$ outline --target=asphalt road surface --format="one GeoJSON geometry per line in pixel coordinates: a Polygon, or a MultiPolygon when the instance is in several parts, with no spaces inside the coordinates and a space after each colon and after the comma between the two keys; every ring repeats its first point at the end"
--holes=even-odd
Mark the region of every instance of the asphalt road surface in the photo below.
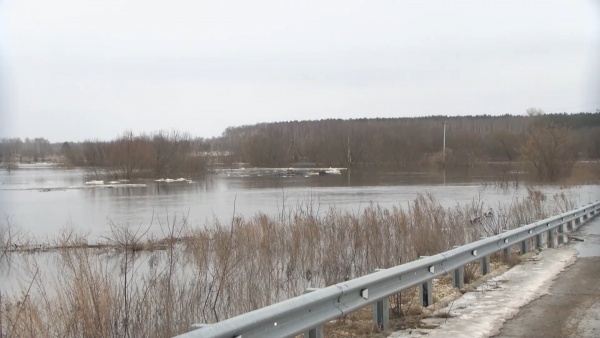
{"type": "Polygon", "coordinates": [[[550,293],[537,299],[520,309],[518,315],[505,323],[500,333],[494,337],[600,337],[600,218],[596,217],[593,221],[579,229],[573,236],[585,240],[574,245],[578,252],[577,261],[559,275],[550,289],[550,293]]]}

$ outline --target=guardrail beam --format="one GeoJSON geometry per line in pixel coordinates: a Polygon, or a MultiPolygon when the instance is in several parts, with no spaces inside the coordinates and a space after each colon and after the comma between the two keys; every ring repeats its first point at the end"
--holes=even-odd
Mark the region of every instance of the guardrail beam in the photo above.
{"type": "Polygon", "coordinates": [[[210,324],[196,323],[195,324],[191,324],[188,328],[188,332],[193,331],[207,326],[210,324]]]}

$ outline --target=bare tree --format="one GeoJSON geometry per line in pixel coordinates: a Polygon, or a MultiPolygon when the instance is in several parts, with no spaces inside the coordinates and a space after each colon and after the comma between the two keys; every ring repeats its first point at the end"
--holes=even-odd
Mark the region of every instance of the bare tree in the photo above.
{"type": "Polygon", "coordinates": [[[148,163],[151,156],[151,147],[147,139],[141,136],[135,137],[132,131],[126,131],[116,140],[111,143],[108,149],[107,156],[109,166],[108,169],[114,178],[120,178],[122,177],[128,180],[131,179],[133,174],[144,167],[148,163]]]}
{"type": "Polygon", "coordinates": [[[154,173],[156,177],[167,176],[174,174],[180,174],[187,156],[190,155],[191,142],[191,138],[189,134],[173,130],[169,132],[162,130],[154,133],[151,137],[151,142],[154,156],[154,173]]]}
{"type": "Polygon", "coordinates": [[[529,162],[535,169],[537,176],[543,179],[553,180],[570,173],[577,158],[577,153],[575,147],[575,134],[568,128],[551,124],[547,126],[536,126],[531,129],[527,139],[521,150],[521,154],[522,158],[529,162]]]}
{"type": "Polygon", "coordinates": [[[103,176],[105,168],[108,162],[106,152],[107,154],[108,143],[100,141],[94,141],[88,140],[83,143],[82,148],[83,164],[86,166],[88,174],[97,179],[101,178],[103,176]]]}
{"type": "Polygon", "coordinates": [[[2,150],[1,148],[2,158],[2,167],[9,172],[13,170],[18,168],[16,160],[18,158],[20,159],[22,155],[20,154],[23,147],[23,143],[20,138],[13,138],[9,139],[2,139],[1,142],[2,150]]]}
{"type": "Polygon", "coordinates": [[[532,117],[540,116],[545,114],[544,112],[541,108],[531,107],[526,110],[526,115],[532,117]]]}

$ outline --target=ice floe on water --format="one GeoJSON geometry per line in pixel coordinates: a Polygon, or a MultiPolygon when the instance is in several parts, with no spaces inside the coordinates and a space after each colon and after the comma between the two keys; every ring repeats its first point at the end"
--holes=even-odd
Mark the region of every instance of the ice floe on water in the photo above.
{"type": "Polygon", "coordinates": [[[176,182],[180,182],[193,183],[193,181],[185,178],[172,179],[168,178],[163,178],[155,180],[157,182],[171,183],[176,182]]]}
{"type": "Polygon", "coordinates": [[[108,182],[106,185],[103,181],[90,181],[85,183],[85,185],[64,186],[44,187],[11,188],[1,189],[0,190],[15,190],[47,192],[55,191],[76,190],[91,189],[114,188],[145,188],[148,186],[145,184],[140,184],[122,183],[115,181],[108,182]]]}
{"type": "Polygon", "coordinates": [[[146,187],[146,184],[131,184],[129,180],[123,180],[110,181],[106,183],[102,180],[93,180],[85,182],[85,187],[79,186],[70,186],[65,189],[77,189],[93,187],[115,188],[116,187],[146,187]]]}
{"type": "Polygon", "coordinates": [[[334,168],[298,167],[299,168],[290,167],[288,168],[251,168],[229,169],[216,169],[214,173],[224,175],[228,177],[250,177],[254,176],[259,177],[265,177],[269,176],[280,177],[307,177],[327,175],[341,175],[343,171],[348,169],[346,168],[334,168]]]}

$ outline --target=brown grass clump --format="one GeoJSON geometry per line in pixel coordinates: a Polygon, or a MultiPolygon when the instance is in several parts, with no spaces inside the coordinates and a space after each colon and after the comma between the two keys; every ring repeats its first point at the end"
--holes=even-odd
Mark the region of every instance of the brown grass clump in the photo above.
{"type": "Polygon", "coordinates": [[[342,317],[330,323],[324,324],[324,335],[327,337],[334,337],[338,338],[347,337],[368,337],[372,338],[379,337],[386,337],[387,335],[382,332],[374,323],[372,319],[372,307],[366,307],[355,312],[342,317]]]}
{"type": "Polygon", "coordinates": [[[504,260],[505,264],[509,267],[513,267],[520,264],[522,261],[522,257],[519,253],[515,252],[510,252],[508,256],[504,257],[504,260]]]}
{"type": "Polygon", "coordinates": [[[472,282],[476,280],[482,276],[481,271],[481,262],[478,260],[464,266],[464,275],[465,283],[467,284],[472,282]]]}

